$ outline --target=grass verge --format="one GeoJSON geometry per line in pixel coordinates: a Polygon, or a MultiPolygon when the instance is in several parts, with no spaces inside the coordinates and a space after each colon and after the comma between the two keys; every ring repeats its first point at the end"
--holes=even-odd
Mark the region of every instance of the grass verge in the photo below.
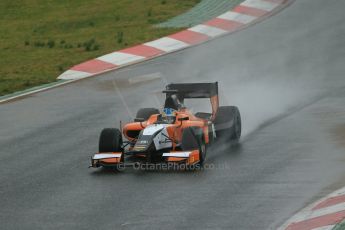
{"type": "Polygon", "coordinates": [[[343,220],[343,221],[335,226],[336,227],[331,230],[345,230],[345,220],[343,220]]]}
{"type": "Polygon", "coordinates": [[[201,0],[118,0],[76,0],[72,1],[66,0],[2,0],[0,6],[0,96],[39,85],[56,81],[56,77],[70,67],[74,65],[116,50],[155,39],[172,33],[182,29],[166,28],[158,28],[154,25],[187,11],[201,0]]]}

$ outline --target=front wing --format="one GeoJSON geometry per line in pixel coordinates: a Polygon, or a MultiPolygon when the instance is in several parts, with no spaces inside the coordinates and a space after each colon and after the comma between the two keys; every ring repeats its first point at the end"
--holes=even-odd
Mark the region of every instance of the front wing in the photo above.
{"type": "MultiPolygon", "coordinates": [[[[181,164],[183,163],[189,165],[193,165],[199,162],[200,161],[199,154],[199,150],[192,150],[190,151],[173,151],[167,152],[162,154],[163,162],[164,163],[176,163],[181,164]]],[[[96,168],[102,166],[112,166],[117,165],[121,163],[121,159],[123,159],[123,154],[125,153],[119,152],[113,152],[111,153],[98,153],[94,154],[91,158],[91,163],[90,167],[92,167],[96,168]]]]}

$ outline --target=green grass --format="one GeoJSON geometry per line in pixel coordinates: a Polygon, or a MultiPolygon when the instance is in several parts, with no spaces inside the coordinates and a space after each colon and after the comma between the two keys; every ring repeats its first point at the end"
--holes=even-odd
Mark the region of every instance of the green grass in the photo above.
{"type": "Polygon", "coordinates": [[[342,222],[336,225],[333,229],[334,230],[345,230],[345,220],[342,221],[342,222]]]}
{"type": "Polygon", "coordinates": [[[75,0],[1,0],[0,5],[0,96],[42,84],[55,81],[57,76],[74,65],[119,49],[155,39],[182,29],[157,28],[154,25],[185,12],[201,0],[75,0]]]}

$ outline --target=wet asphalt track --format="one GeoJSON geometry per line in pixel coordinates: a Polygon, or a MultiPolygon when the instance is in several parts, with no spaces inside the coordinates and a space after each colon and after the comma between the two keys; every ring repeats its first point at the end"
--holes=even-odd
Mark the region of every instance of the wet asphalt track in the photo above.
{"type": "Polygon", "coordinates": [[[345,142],[342,138],[345,132],[345,0],[297,0],[294,4],[277,15],[253,27],[195,48],[190,49],[121,70],[37,94],[23,99],[0,105],[0,229],[193,229],[275,229],[291,215],[311,201],[345,184],[345,142]],[[224,145],[208,150],[208,162],[218,168],[195,172],[153,172],[129,170],[123,173],[117,174],[87,168],[90,155],[97,150],[98,135],[103,127],[118,126],[119,119],[128,120],[127,106],[132,114],[139,107],[155,105],[151,91],[162,89],[166,82],[181,81],[190,82],[199,80],[220,81],[222,95],[221,100],[238,105],[242,111],[245,135],[240,146],[232,149],[224,145]],[[159,73],[162,78],[148,83],[128,84],[126,79],[152,73],[159,73]]]}

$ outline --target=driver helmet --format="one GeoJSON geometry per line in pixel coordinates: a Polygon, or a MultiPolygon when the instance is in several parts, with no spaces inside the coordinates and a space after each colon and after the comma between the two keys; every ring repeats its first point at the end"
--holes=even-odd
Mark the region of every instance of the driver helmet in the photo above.
{"type": "Polygon", "coordinates": [[[175,110],[171,108],[164,108],[161,114],[162,114],[162,119],[166,121],[168,123],[174,123],[176,118],[176,110],[175,110]]]}

